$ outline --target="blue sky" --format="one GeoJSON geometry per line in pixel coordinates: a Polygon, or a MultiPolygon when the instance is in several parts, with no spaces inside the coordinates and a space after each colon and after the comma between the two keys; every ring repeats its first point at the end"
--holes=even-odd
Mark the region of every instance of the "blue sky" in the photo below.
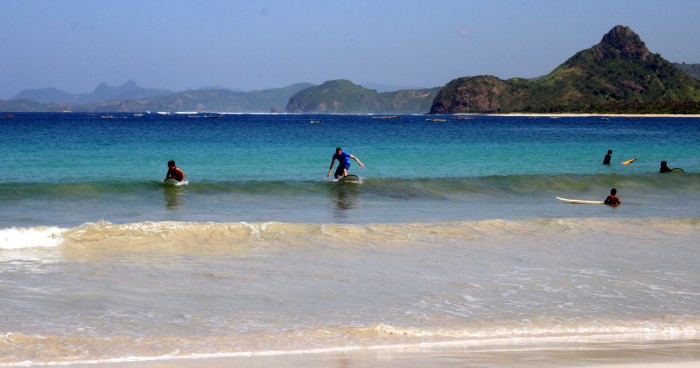
{"type": "Polygon", "coordinates": [[[120,0],[0,0],[0,99],[12,98],[23,89],[53,87],[72,93],[90,93],[101,81],[113,86],[132,80],[146,88],[164,88],[178,91],[215,85],[244,90],[276,88],[300,82],[319,84],[327,80],[348,79],[358,84],[375,83],[404,86],[439,87],[458,77],[488,74],[503,78],[540,76],[549,72],[576,52],[594,46],[614,25],[625,25],[637,32],[650,50],[673,62],[700,63],[700,1],[692,0],[391,0],[120,0]]]}

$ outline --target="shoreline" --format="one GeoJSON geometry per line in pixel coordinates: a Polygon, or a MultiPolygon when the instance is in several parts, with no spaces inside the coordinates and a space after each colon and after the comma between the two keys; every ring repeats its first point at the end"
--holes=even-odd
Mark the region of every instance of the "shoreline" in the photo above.
{"type": "Polygon", "coordinates": [[[46,113],[51,114],[84,114],[96,116],[103,114],[145,114],[171,116],[216,114],[221,115],[264,115],[283,116],[287,115],[292,116],[327,115],[372,116],[469,116],[520,117],[599,117],[642,118],[700,118],[700,114],[671,114],[653,113],[645,114],[633,113],[629,114],[609,113],[534,113],[518,112],[504,113],[482,112],[450,113],[441,114],[419,113],[383,113],[379,112],[359,113],[312,113],[244,112],[202,111],[124,111],[117,112],[111,111],[102,111],[100,112],[90,111],[2,111],[3,114],[42,114],[46,113]]]}
{"type": "Polygon", "coordinates": [[[467,115],[490,116],[515,117],[551,117],[555,118],[576,117],[604,117],[627,118],[700,118],[700,114],[617,114],[595,113],[504,113],[500,114],[496,113],[473,114],[465,113],[463,114],[453,114],[456,115],[467,115]]]}

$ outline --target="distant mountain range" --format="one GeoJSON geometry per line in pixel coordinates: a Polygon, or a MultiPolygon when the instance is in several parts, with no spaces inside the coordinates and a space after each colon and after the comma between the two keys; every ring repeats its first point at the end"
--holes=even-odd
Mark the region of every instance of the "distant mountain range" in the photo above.
{"type": "Polygon", "coordinates": [[[116,100],[80,105],[52,105],[53,111],[117,112],[167,111],[172,112],[182,111],[201,112],[266,113],[283,111],[290,97],[300,91],[314,85],[306,83],[301,83],[282,88],[245,92],[238,92],[226,89],[203,89],[162,95],[140,99],[116,100]]]}
{"type": "Polygon", "coordinates": [[[22,91],[11,100],[29,100],[44,104],[48,104],[52,103],[59,104],[87,104],[118,100],[135,100],[143,98],[172,94],[174,92],[163,89],[148,89],[140,87],[133,81],[129,81],[119,86],[113,87],[109,86],[104,83],[100,83],[92,93],[76,94],[71,94],[55,88],[31,89],[22,91]]]}
{"type": "Polygon", "coordinates": [[[616,26],[604,36],[599,44],[577,53],[546,76],[533,80],[519,79],[502,80],[492,76],[467,77],[454,80],[443,87],[433,102],[430,114],[490,112],[502,113],[517,112],[561,113],[566,112],[589,113],[700,113],[700,82],[659,55],[650,52],[637,34],[627,27],[616,26]]]}
{"type": "Polygon", "coordinates": [[[291,96],[302,90],[314,86],[308,83],[301,83],[282,88],[246,92],[218,87],[213,87],[176,93],[166,90],[141,88],[132,80],[120,86],[112,87],[100,84],[93,93],[74,95],[52,88],[29,90],[23,91],[14,98],[7,101],[0,100],[0,111],[16,112],[35,111],[113,112],[175,111],[189,111],[253,113],[283,112],[291,96]]]}
{"type": "Polygon", "coordinates": [[[397,114],[430,113],[434,114],[531,112],[536,113],[675,113],[700,114],[700,64],[670,63],[657,54],[651,53],[636,33],[624,26],[616,26],[605,35],[599,44],[577,53],[550,73],[542,77],[533,79],[517,78],[502,80],[494,76],[480,76],[457,78],[441,88],[410,88],[367,83],[361,86],[346,80],[328,81],[320,85],[301,83],[282,88],[246,92],[218,87],[180,92],[142,88],[131,80],[115,88],[102,83],[91,93],[73,95],[54,88],[25,90],[9,101],[0,100],[0,111],[13,112],[36,111],[129,112],[160,111],[186,111],[256,113],[282,112],[293,113],[358,113],[397,114]]]}
{"type": "Polygon", "coordinates": [[[53,88],[25,90],[9,101],[0,101],[0,111],[20,112],[25,111],[123,112],[170,111],[257,113],[300,112],[309,113],[426,113],[440,87],[429,89],[409,89],[395,90],[402,87],[374,84],[366,84],[388,92],[381,92],[360,86],[344,80],[326,82],[319,86],[307,83],[301,83],[282,88],[246,92],[216,87],[175,93],[167,90],[149,89],[142,88],[132,81],[116,87],[111,87],[101,84],[90,94],[72,95],[53,88]]]}

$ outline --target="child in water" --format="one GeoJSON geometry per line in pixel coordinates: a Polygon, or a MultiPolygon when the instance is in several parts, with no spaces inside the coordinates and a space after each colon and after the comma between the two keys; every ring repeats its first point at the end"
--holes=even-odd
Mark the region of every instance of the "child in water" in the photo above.
{"type": "Polygon", "coordinates": [[[177,182],[182,182],[185,178],[185,174],[181,169],[177,167],[174,160],[170,160],[168,163],[168,170],[166,174],[166,176],[164,180],[173,179],[179,181],[177,182]]]}
{"type": "Polygon", "coordinates": [[[604,204],[612,206],[616,206],[621,204],[621,202],[617,196],[616,195],[617,191],[615,188],[611,188],[610,195],[604,200],[604,204]]]}

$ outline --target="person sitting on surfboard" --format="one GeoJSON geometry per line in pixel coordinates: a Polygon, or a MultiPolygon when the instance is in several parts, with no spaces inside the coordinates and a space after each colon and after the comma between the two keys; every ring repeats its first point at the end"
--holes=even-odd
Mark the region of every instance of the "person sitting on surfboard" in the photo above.
{"type": "Polygon", "coordinates": [[[610,192],[610,195],[604,200],[604,204],[606,204],[612,206],[616,206],[621,204],[621,202],[617,196],[616,197],[617,190],[613,187],[610,192]]]}
{"type": "Polygon", "coordinates": [[[163,180],[173,179],[179,181],[177,182],[181,182],[185,179],[185,174],[182,170],[177,167],[174,160],[170,160],[168,163],[168,170],[166,174],[166,178],[163,180]]]}
{"type": "Polygon", "coordinates": [[[604,158],[603,163],[605,165],[610,165],[611,161],[611,158],[612,150],[608,150],[608,151],[604,158]]]}
{"type": "Polygon", "coordinates": [[[672,169],[667,166],[667,162],[666,161],[662,161],[660,164],[660,168],[659,173],[667,173],[672,171],[672,169]]]}
{"type": "Polygon", "coordinates": [[[342,150],[341,147],[337,147],[335,153],[332,157],[332,159],[329,170],[327,176],[330,176],[332,170],[336,159],[338,160],[339,164],[336,170],[334,175],[335,179],[339,179],[341,177],[345,177],[349,174],[347,171],[350,165],[350,159],[354,159],[360,166],[360,167],[364,167],[363,163],[359,159],[352,155],[342,150]]]}

